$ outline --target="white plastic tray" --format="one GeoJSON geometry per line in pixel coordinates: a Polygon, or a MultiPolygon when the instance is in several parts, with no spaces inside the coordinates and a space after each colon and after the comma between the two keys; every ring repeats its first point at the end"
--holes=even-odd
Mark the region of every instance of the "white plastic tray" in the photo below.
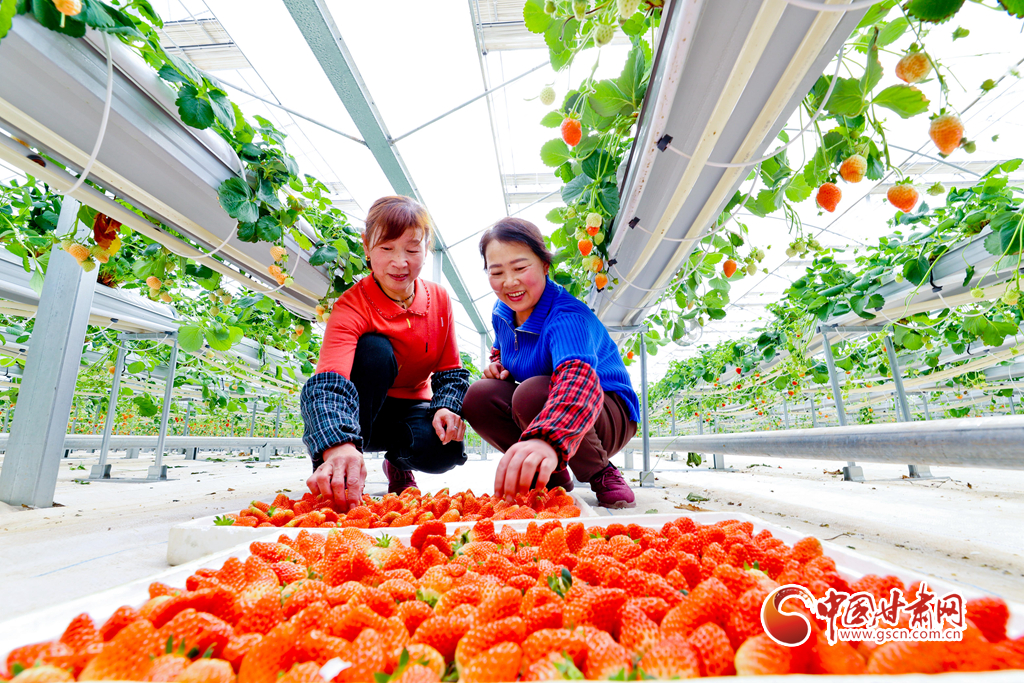
{"type": "MultiPolygon", "coordinates": [[[[172,586],[184,586],[186,579],[201,567],[218,568],[230,557],[245,558],[249,556],[250,539],[237,546],[172,568],[147,578],[5,621],[0,622],[0,658],[5,659],[10,650],[23,645],[58,638],[68,623],[78,614],[86,612],[98,623],[102,623],[121,605],[140,606],[149,599],[148,586],[156,580],[172,586]]],[[[957,591],[966,599],[984,595],[981,591],[971,587],[954,584],[868,557],[842,546],[823,541],[824,552],[836,562],[837,570],[848,580],[855,580],[866,574],[895,575],[906,583],[924,579],[938,593],[957,591]]],[[[702,525],[729,519],[752,522],[755,533],[766,528],[776,537],[790,545],[804,536],[747,514],[720,512],[704,512],[685,515],[667,514],[650,514],[578,519],[588,526],[606,526],[613,523],[626,525],[633,523],[658,529],[666,522],[686,515],[702,525]]],[[[1008,634],[1011,638],[1024,634],[1024,605],[1007,602],[1011,613],[1008,634]]],[[[406,540],[416,527],[402,527],[364,530],[373,537],[385,534],[406,540]]],[[[495,523],[496,530],[507,524],[517,528],[525,528],[531,520],[513,520],[495,523]]],[[[296,536],[302,529],[292,528],[283,530],[277,529],[268,536],[275,538],[283,532],[296,536]]],[[[1016,672],[1016,677],[999,676],[991,680],[1024,680],[1024,672],[1016,672]]],[[[786,681],[798,681],[800,677],[786,677],[786,681]]],[[[822,681],[823,677],[815,676],[813,680],[822,681]]],[[[452,528],[465,525],[453,524],[452,528]]],[[[965,677],[958,680],[974,680],[965,677]]],[[[900,680],[913,680],[909,677],[900,680]]]]}
{"type": "MultiPolygon", "coordinates": [[[[167,561],[170,566],[176,566],[236,546],[241,543],[260,539],[268,535],[276,536],[282,533],[290,533],[293,537],[299,529],[289,528],[261,528],[226,526],[216,526],[213,521],[218,515],[194,519],[170,528],[167,555],[167,561]]],[[[581,512],[581,518],[594,518],[598,516],[591,506],[584,501],[576,492],[570,492],[581,512]]],[[[409,534],[414,527],[388,527],[387,535],[402,537],[400,530],[407,529],[409,534]]],[[[447,525],[449,533],[459,526],[467,526],[468,522],[455,522],[447,525]]],[[[325,534],[329,529],[308,529],[325,534]]],[[[531,520],[513,520],[527,523],[531,520]]],[[[500,522],[496,522],[496,527],[500,527],[500,522]]]]}

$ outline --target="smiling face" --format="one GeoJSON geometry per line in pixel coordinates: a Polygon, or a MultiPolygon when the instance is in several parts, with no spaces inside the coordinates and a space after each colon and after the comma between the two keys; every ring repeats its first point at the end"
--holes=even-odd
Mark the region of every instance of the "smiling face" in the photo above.
{"type": "Polygon", "coordinates": [[[426,248],[424,231],[412,227],[396,239],[378,242],[368,251],[372,275],[387,295],[393,299],[404,300],[415,292],[415,281],[419,276],[424,264],[426,248]]]}
{"type": "Polygon", "coordinates": [[[491,287],[500,300],[507,305],[515,312],[517,325],[521,325],[528,319],[544,292],[548,267],[527,245],[516,242],[501,242],[493,239],[486,247],[485,260],[491,287]]]}

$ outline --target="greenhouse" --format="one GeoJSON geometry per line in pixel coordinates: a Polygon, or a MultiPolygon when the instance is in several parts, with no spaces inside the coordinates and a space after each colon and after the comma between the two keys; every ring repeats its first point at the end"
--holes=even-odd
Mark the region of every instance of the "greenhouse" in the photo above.
{"type": "Polygon", "coordinates": [[[0,0],[0,658],[0,682],[177,681],[192,683],[432,683],[861,675],[865,680],[1024,681],[1024,118],[1024,2],[1020,0],[518,0],[372,3],[309,0],[0,0]]]}

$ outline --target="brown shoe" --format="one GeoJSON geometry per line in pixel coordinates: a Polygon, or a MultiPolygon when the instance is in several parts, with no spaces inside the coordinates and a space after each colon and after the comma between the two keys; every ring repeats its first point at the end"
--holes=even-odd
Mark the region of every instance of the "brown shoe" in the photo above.
{"type": "Polygon", "coordinates": [[[610,464],[590,480],[591,488],[596,495],[600,506],[608,508],[630,508],[635,507],[635,498],[631,489],[618,469],[610,464]]]}

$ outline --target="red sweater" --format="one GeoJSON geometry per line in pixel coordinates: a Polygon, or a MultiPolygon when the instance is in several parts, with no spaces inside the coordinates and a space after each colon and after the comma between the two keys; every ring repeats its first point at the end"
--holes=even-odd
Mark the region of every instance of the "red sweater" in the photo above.
{"type": "Polygon", "coordinates": [[[386,336],[392,344],[398,366],[398,375],[388,395],[397,398],[431,400],[430,376],[434,372],[462,368],[455,337],[452,305],[447,291],[438,284],[418,278],[415,283],[415,296],[409,308],[404,309],[384,294],[371,276],[366,276],[343,294],[335,303],[327,325],[316,373],[332,371],[350,379],[356,345],[363,334],[373,332],[386,336]]]}

